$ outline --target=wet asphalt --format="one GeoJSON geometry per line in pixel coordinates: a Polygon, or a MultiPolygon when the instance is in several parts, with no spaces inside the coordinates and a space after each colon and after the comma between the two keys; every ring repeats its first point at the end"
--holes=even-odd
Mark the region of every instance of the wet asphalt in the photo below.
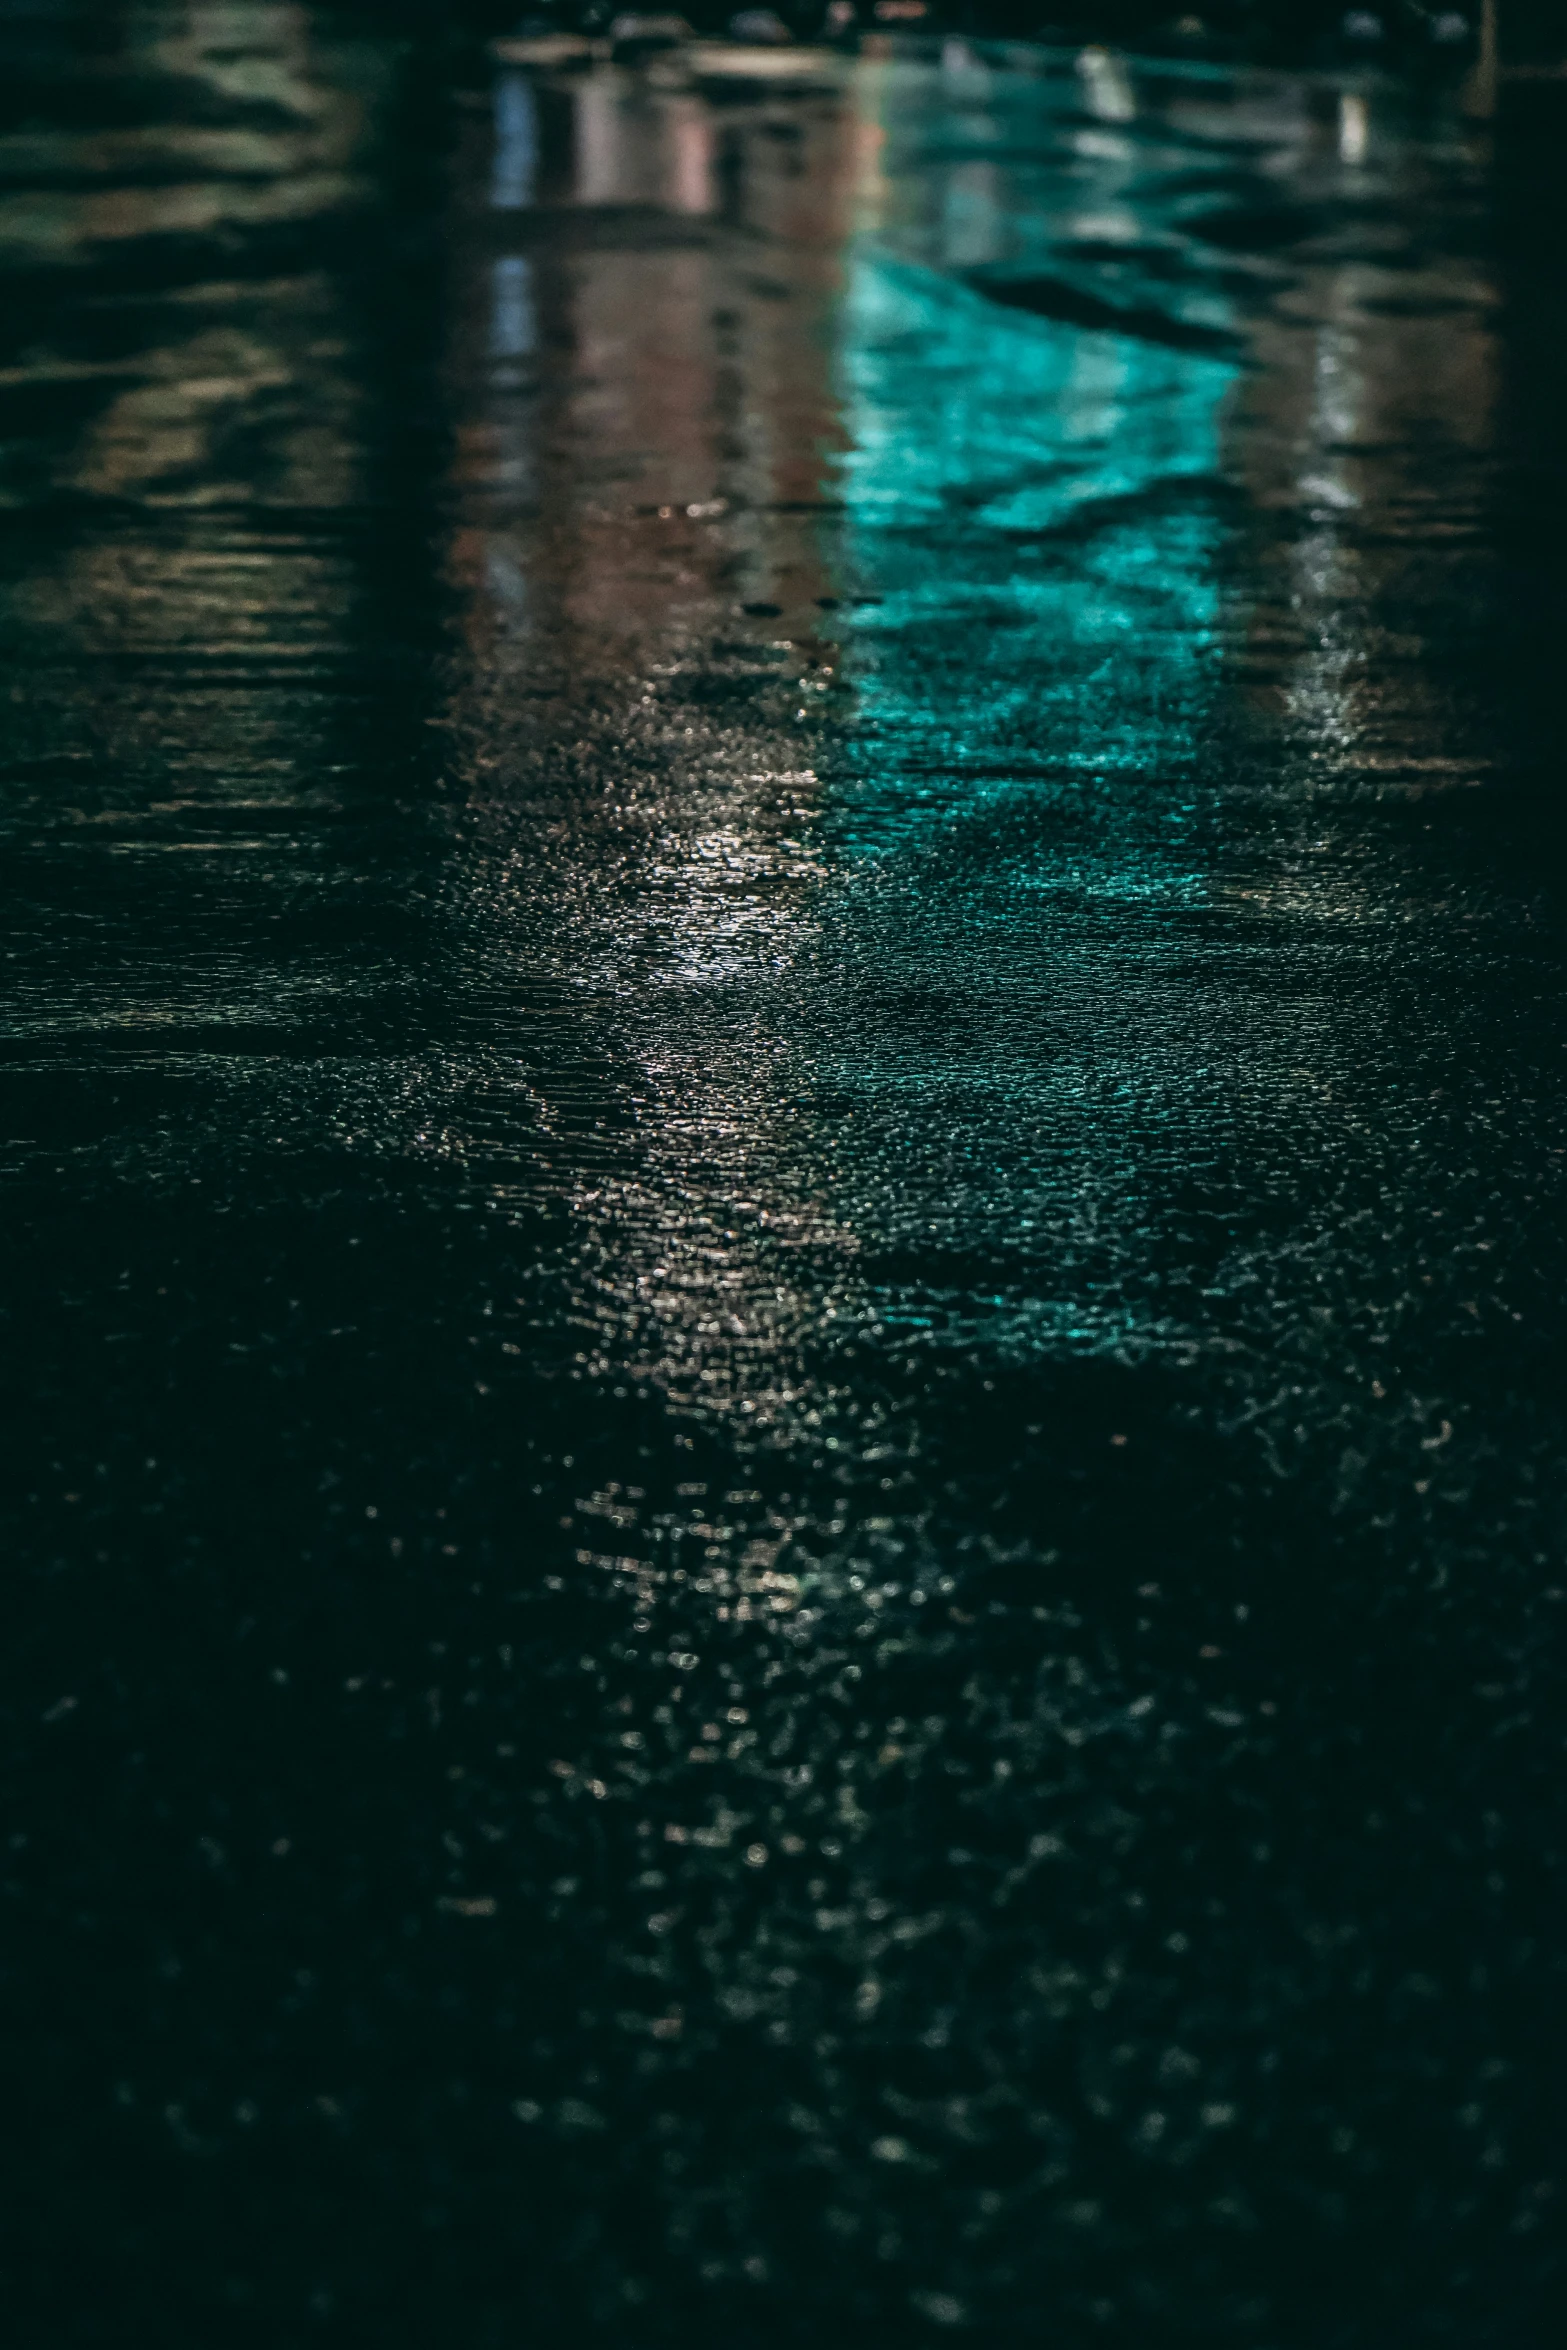
{"type": "Polygon", "coordinates": [[[1562,2295],[1564,1387],[1567,860],[1559,718],[1566,496],[1561,126],[1532,88],[1487,132],[1448,91],[955,42],[875,43],[785,91],[688,64],[550,69],[240,0],[225,8],[72,8],[0,18],[0,407],[8,1606],[2,1959],[16,2171],[4,2214],[19,2340],[57,2345],[974,2344],[1281,2350],[1535,2350],[1562,2295]]]}

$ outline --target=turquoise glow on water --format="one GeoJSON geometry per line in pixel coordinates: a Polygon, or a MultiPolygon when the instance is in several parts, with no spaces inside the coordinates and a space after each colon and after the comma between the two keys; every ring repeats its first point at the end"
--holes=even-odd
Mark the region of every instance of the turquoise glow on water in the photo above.
{"type": "MultiPolygon", "coordinates": [[[[1217,471],[1221,411],[1235,371],[1222,362],[998,309],[983,294],[865,244],[851,257],[838,360],[850,448],[841,460],[848,566],[863,596],[845,658],[855,697],[855,739],[838,802],[858,847],[924,834],[932,823],[1072,775],[1190,768],[1200,751],[1210,693],[1218,524],[1204,489],[1217,471]]],[[[1169,888],[1174,875],[1128,865],[1122,854],[1099,877],[1118,896],[1169,888]]],[[[1082,875],[1053,861],[1028,875],[1034,889],[1082,875]]]]}
{"type": "MultiPolygon", "coordinates": [[[[1063,184],[1024,165],[960,187],[962,242],[952,251],[952,202],[927,203],[936,229],[920,228],[917,173],[894,154],[877,221],[851,241],[838,320],[837,381],[846,448],[835,464],[845,580],[857,596],[843,645],[846,723],[831,770],[825,825],[843,859],[823,924],[828,953],[878,975],[890,1012],[834,1055],[857,1137],[839,1161],[834,1198],[846,1223],[926,1247],[962,1228],[984,1264],[911,1294],[897,1274],[871,1283],[872,1311],[893,1348],[983,1347],[999,1360],[1182,1353],[1193,1334],[1154,1299],[1128,1296],[1121,1278],[1127,1237],[1143,1230],[1162,1181],[1162,1126],[1184,1131],[1192,1112],[1144,1018],[1107,1050],[1104,1007],[1129,927],[1153,959],[1178,951],[1176,931],[1210,896],[1213,749],[1223,688],[1216,654],[1223,521],[1216,496],[1225,413],[1238,370],[1226,360],[998,305],[970,277],[969,262],[1001,255],[1049,271],[1063,184]],[[947,1006],[983,1004],[978,1031],[954,1041],[947,1006]],[[1009,249],[981,216],[1004,212],[1009,249]]],[[[1124,158],[1077,158],[1072,220],[1126,206],[1124,158]]],[[[1053,98],[1039,86],[1011,92],[1010,133],[1053,98]]]]}

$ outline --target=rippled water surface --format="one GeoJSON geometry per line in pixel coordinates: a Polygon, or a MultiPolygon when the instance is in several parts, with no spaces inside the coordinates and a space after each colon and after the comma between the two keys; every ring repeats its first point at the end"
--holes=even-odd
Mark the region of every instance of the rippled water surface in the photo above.
{"type": "Polygon", "coordinates": [[[340,12],[235,1],[0,14],[0,422],[10,1614],[3,1942],[18,2172],[6,2216],[28,2344],[905,2344],[1535,2350],[1562,2292],[1564,972],[1561,138],[1521,116],[1490,140],[1445,95],[931,42],[840,61],[786,95],[682,69],[500,67],[450,33],[412,45],[340,12]]]}

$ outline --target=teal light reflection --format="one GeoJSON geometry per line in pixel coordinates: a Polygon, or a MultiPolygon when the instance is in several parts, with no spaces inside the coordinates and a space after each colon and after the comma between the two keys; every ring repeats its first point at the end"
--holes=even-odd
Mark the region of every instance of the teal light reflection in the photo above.
{"type": "MultiPolygon", "coordinates": [[[[850,445],[840,462],[848,573],[865,596],[845,658],[856,694],[858,747],[840,780],[839,806],[852,842],[867,849],[984,800],[1031,788],[1041,773],[1189,768],[1203,736],[1216,604],[1216,518],[1206,490],[1218,467],[1219,411],[1236,372],[1224,362],[1003,310],[938,273],[863,246],[850,258],[838,363],[850,445]],[[925,789],[912,800],[899,784],[917,776],[925,789]]],[[[1122,874],[1116,888],[1149,886],[1122,874]]]]}
{"type": "MultiPolygon", "coordinates": [[[[854,1112],[834,1167],[834,1202],[847,1228],[877,1235],[861,1327],[895,1352],[982,1348],[999,1361],[1079,1354],[1184,1354],[1207,1342],[1142,1288],[1139,1273],[1157,1203],[1197,1116],[1188,1014],[1157,976],[1178,959],[1180,927],[1207,899],[1211,751],[1217,729],[1220,431],[1236,368],[1213,355],[1001,306],[959,276],[919,223],[948,217],[915,148],[876,189],[876,211],[847,254],[836,361],[846,447],[835,463],[847,616],[841,665],[849,712],[825,775],[824,829],[843,863],[822,940],[864,1006],[833,1058],[832,1080],[854,1112]]],[[[1092,163],[1072,149],[1057,183],[1039,163],[994,175],[995,249],[1047,268],[1056,211],[1131,202],[1130,173],[1117,150],[1100,204],[1092,163]]]]}

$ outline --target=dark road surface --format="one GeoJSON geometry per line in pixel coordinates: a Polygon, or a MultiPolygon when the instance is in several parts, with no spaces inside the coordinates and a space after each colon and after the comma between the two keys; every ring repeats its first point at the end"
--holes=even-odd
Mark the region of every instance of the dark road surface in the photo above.
{"type": "Polygon", "coordinates": [[[456,46],[409,53],[326,12],[237,1],[0,15],[7,1610],[0,1948],[8,2082],[7,2302],[28,2350],[907,2345],[949,2336],[994,2350],[1544,2350],[1567,2269],[1563,1472],[1567,1415],[1567,834],[1562,813],[1565,138],[1518,107],[1490,142],[1442,93],[916,43],[770,95],[709,73],[500,70],[456,46]]]}

